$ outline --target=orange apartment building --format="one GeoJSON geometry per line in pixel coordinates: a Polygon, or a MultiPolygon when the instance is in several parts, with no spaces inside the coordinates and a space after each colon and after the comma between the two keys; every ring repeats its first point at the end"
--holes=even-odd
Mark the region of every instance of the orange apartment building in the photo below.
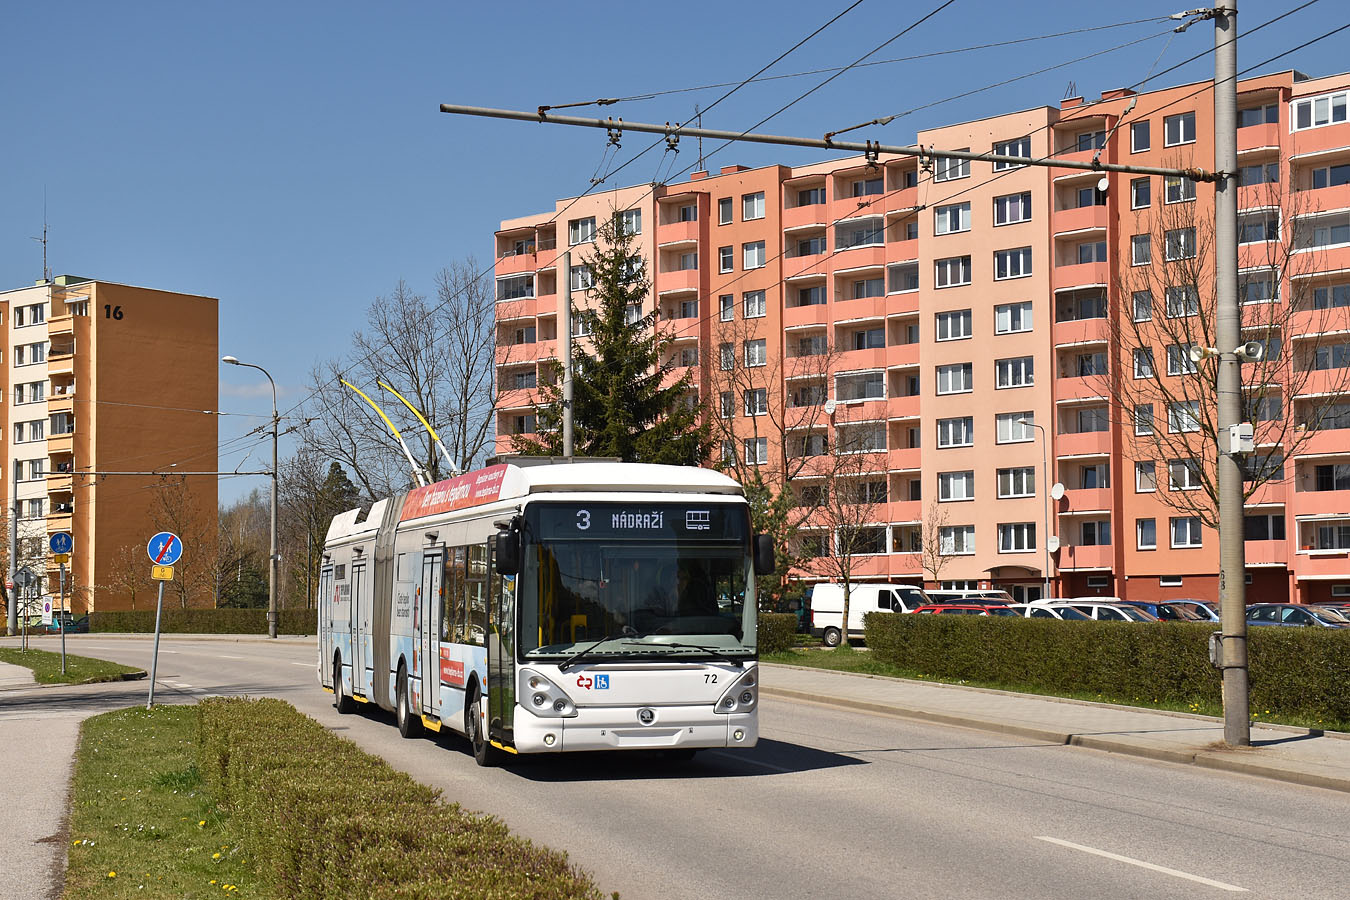
{"type": "MultiPolygon", "coordinates": [[[[6,342],[0,397],[6,397],[4,455],[0,478],[8,505],[17,509],[18,564],[38,574],[39,580],[27,589],[26,600],[57,596],[59,571],[48,550],[48,535],[63,531],[72,534],[73,548],[67,568],[67,606],[76,613],[132,607],[123,572],[130,560],[145,571],[137,609],[154,604],[145,546],[161,521],[158,495],[179,479],[104,473],[215,470],[217,459],[217,373],[217,299],[60,275],[51,282],[0,292],[0,310],[6,342]]],[[[178,518],[214,541],[217,518],[216,478],[189,477],[187,491],[173,498],[178,518]]]]}
{"type": "MultiPolygon", "coordinates": [[[[1174,324],[1197,314],[1185,290],[1164,288],[1172,270],[1203,254],[1206,223],[1213,222],[1213,185],[1185,179],[977,162],[854,158],[801,167],[724,167],[676,185],[632,188],[557,202],[553,211],[504,221],[496,236],[499,342],[498,450],[509,451],[512,434],[532,431],[542,362],[556,357],[559,252],[571,245],[576,266],[594,239],[595,223],[619,212],[637,229],[659,322],[677,366],[690,369],[722,436],[721,458],[741,466],[799,460],[842,442],[870,459],[863,486],[874,516],[874,545],[854,569],[861,578],[927,579],[920,551],[929,514],[941,516],[944,585],[1006,587],[1020,599],[1040,596],[1044,579],[1058,596],[1217,597],[1218,535],[1159,496],[1192,488],[1195,464],[1151,451],[1147,428],[1186,433],[1188,412],[1131,392],[1136,366],[1167,365],[1167,385],[1193,376],[1174,324]]],[[[1248,500],[1246,555],[1250,598],[1309,601],[1350,594],[1350,74],[1317,79],[1287,71],[1239,83],[1240,256],[1245,336],[1261,341],[1278,361],[1260,387],[1257,454],[1278,473],[1248,500]]],[[[1166,167],[1213,167],[1213,101],[1203,82],[1144,94],[1121,91],[920,132],[923,147],[1166,167]]],[[[573,276],[573,304],[586,304],[586,281],[573,276]]]]}

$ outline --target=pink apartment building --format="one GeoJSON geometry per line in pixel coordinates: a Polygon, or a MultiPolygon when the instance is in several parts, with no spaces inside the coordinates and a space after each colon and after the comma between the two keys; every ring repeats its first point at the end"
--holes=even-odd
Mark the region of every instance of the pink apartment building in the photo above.
{"type": "MultiPolygon", "coordinates": [[[[688,367],[721,437],[718,457],[738,465],[787,465],[799,487],[811,485],[812,466],[791,467],[841,442],[869,459],[863,480],[875,541],[854,569],[862,577],[929,581],[920,551],[929,519],[939,515],[944,560],[938,580],[949,586],[1002,586],[1020,598],[1038,597],[1047,578],[1055,595],[1114,595],[1135,599],[1217,596],[1218,534],[1162,499],[1193,487],[1194,465],[1151,455],[1148,427],[1185,431],[1185,412],[1130,392],[1137,366],[1166,365],[1168,382],[1193,376],[1175,338],[1175,323],[1195,314],[1184,292],[1140,290],[1184,262],[1212,219],[1213,186],[1183,179],[975,162],[851,158],[801,167],[724,167],[676,185],[635,187],[558,201],[552,211],[504,221],[496,236],[499,345],[498,450],[508,451],[512,434],[533,432],[538,387],[557,351],[559,257],[570,245],[576,270],[594,242],[597,223],[622,214],[647,264],[658,321],[676,366],[688,367]],[[1064,496],[1046,502],[1056,481],[1064,496]]],[[[1249,499],[1246,551],[1250,598],[1310,601],[1350,594],[1350,75],[1313,79],[1289,71],[1239,83],[1241,287],[1250,334],[1288,363],[1260,387],[1258,455],[1279,474],[1249,499]]],[[[1137,95],[1122,91],[920,132],[916,142],[925,147],[1156,166],[1213,168],[1212,99],[1202,83],[1137,95]]],[[[587,303],[585,269],[572,273],[573,303],[587,303]]]]}

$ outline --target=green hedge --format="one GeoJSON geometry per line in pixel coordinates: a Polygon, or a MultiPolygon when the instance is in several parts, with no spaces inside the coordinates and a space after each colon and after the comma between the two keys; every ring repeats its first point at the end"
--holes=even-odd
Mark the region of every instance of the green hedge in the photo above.
{"type": "MultiPolygon", "coordinates": [[[[265,609],[238,609],[234,608],[200,609],[171,608],[166,606],[163,611],[161,629],[164,633],[230,634],[267,634],[267,613],[265,609]]],[[[154,631],[155,610],[130,611],[95,611],[90,616],[90,632],[137,633],[150,633],[154,631]]],[[[278,634],[311,635],[316,633],[317,611],[301,609],[283,609],[278,611],[278,634]]]]}
{"type": "MultiPolygon", "coordinates": [[[[1137,700],[1184,704],[1197,700],[1221,702],[1221,676],[1208,660],[1208,639],[1215,627],[1205,624],[1162,623],[1146,625],[1000,617],[872,614],[865,617],[866,643],[875,657],[898,667],[939,678],[1028,688],[1063,694],[1101,694],[1103,699],[1128,703],[1137,700]]],[[[1250,703],[1252,711],[1315,721],[1350,722],[1350,635],[1338,629],[1258,627],[1249,629],[1250,703]]]]}
{"type": "Polygon", "coordinates": [[[289,704],[274,699],[212,698],[199,704],[199,768],[210,793],[230,810],[245,851],[279,897],[310,900],[472,898],[531,898],[541,900],[601,897],[590,878],[567,863],[565,855],[512,836],[499,821],[440,801],[439,791],[420,784],[294,710],[289,704]]]}
{"type": "Polygon", "coordinates": [[[758,649],[761,655],[789,650],[794,646],[797,624],[796,614],[760,612],[758,622],[758,649]]]}

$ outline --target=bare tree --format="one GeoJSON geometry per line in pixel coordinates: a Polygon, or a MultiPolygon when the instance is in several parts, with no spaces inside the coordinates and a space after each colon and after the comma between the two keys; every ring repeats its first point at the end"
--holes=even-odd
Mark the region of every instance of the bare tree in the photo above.
{"type": "Polygon", "coordinates": [[[182,556],[174,566],[174,578],[169,584],[176,593],[181,608],[213,606],[218,574],[217,522],[199,506],[186,476],[163,476],[157,488],[151,516],[157,531],[169,531],[179,536],[184,548],[182,556]]]}
{"type": "MultiPolygon", "coordinates": [[[[1107,318],[1108,335],[1118,354],[1116,366],[1104,367],[1105,354],[1083,353],[1060,359],[1061,375],[1086,377],[1110,403],[1110,416],[1123,424],[1125,455],[1138,465],[1138,478],[1162,483],[1156,496],[1164,505],[1217,528],[1217,451],[1228,443],[1218,426],[1218,364],[1203,357],[1235,349],[1216,346],[1217,294],[1214,271],[1214,230],[1212,217],[1203,213],[1192,181],[1165,177],[1163,203],[1155,204],[1132,244],[1132,265],[1123,267],[1117,290],[1124,308],[1107,318]]],[[[1290,223],[1308,213],[1301,195],[1271,183],[1260,185],[1260,207],[1239,217],[1243,340],[1260,345],[1260,358],[1242,362],[1243,421],[1254,424],[1256,451],[1245,458],[1244,501],[1271,480],[1285,480],[1284,462],[1324,427],[1350,427],[1350,407],[1339,396],[1350,387],[1350,347],[1344,335],[1326,334],[1335,312],[1314,279],[1317,251],[1308,249],[1310,234],[1290,223]]]]}
{"type": "Polygon", "coordinates": [[[883,430],[879,436],[871,424],[850,426],[839,422],[834,432],[834,443],[824,455],[814,457],[808,473],[821,478],[816,507],[807,522],[811,526],[823,529],[828,536],[830,552],[803,563],[811,572],[841,583],[843,588],[842,644],[848,644],[848,621],[851,591],[860,556],[886,553],[886,527],[882,516],[886,495],[887,463],[883,430]]]}
{"type": "Polygon", "coordinates": [[[303,447],[321,458],[337,462],[350,472],[366,498],[377,499],[408,487],[415,481],[399,443],[379,415],[342,381],[346,380],[370,395],[404,436],[415,463],[435,481],[449,476],[450,468],[425,427],[399,400],[378,385],[383,382],[407,399],[441,436],[456,465],[466,468],[480,462],[488,449],[496,394],[495,373],[496,334],[491,321],[493,298],[490,280],[477,276],[477,264],[471,256],[436,274],[437,302],[433,303],[400,280],[390,295],[377,297],[368,309],[366,329],[353,334],[351,351],[343,358],[319,364],[311,373],[312,399],[306,409],[307,427],[300,433],[303,447]]]}
{"type": "Polygon", "coordinates": [[[940,583],[940,575],[953,556],[950,543],[943,540],[943,529],[947,526],[949,519],[947,507],[935,500],[930,501],[923,523],[920,539],[920,558],[923,569],[928,572],[933,582],[940,583]]]}
{"type": "Polygon", "coordinates": [[[149,578],[148,564],[144,546],[136,543],[122,544],[115,552],[108,569],[110,580],[107,584],[99,586],[101,590],[113,594],[111,599],[126,598],[129,610],[136,611],[138,595],[151,590],[153,583],[149,578]]]}

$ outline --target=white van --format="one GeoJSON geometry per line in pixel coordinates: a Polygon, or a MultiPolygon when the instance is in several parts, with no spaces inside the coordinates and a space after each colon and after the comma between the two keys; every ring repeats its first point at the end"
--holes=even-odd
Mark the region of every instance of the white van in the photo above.
{"type": "MultiPolygon", "coordinates": [[[[907,584],[864,584],[851,584],[850,594],[848,631],[850,638],[863,637],[864,617],[869,612],[886,612],[909,613],[920,606],[927,605],[932,601],[920,586],[907,584]]],[[[811,594],[811,634],[822,638],[825,646],[834,647],[840,643],[843,606],[843,585],[836,583],[815,584],[811,594]]]]}

